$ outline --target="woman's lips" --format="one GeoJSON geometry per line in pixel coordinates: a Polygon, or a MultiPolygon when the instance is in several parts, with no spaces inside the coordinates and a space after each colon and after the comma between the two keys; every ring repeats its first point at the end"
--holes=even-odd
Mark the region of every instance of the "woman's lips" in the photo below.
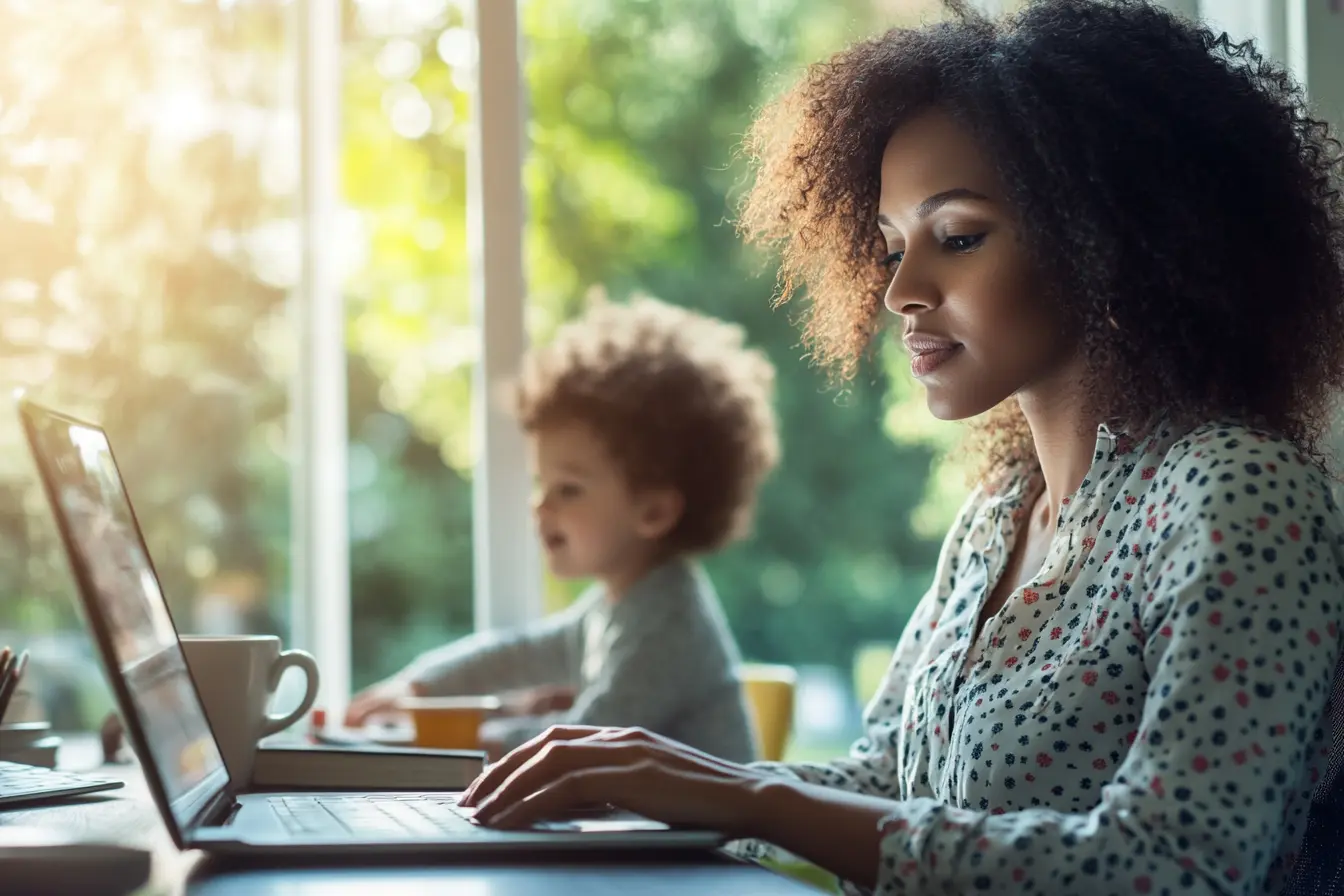
{"type": "Polygon", "coordinates": [[[903,341],[911,356],[911,372],[917,378],[929,375],[949,361],[961,349],[961,345],[945,338],[926,334],[910,333],[905,336],[903,341]]]}
{"type": "Polygon", "coordinates": [[[961,347],[957,345],[944,348],[914,354],[911,359],[911,369],[914,376],[919,377],[927,376],[942,366],[959,352],[961,347]]]}

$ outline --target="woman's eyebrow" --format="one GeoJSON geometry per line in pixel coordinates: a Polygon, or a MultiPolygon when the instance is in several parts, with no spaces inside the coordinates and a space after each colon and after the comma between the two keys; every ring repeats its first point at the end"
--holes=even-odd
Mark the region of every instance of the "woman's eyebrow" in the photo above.
{"type": "MultiPolygon", "coordinates": [[[[953,188],[935,194],[923,200],[915,210],[915,219],[924,219],[949,202],[960,199],[989,201],[989,197],[967,188],[953,188]]],[[[878,223],[888,226],[895,226],[891,219],[884,214],[878,214],[878,223]]]]}

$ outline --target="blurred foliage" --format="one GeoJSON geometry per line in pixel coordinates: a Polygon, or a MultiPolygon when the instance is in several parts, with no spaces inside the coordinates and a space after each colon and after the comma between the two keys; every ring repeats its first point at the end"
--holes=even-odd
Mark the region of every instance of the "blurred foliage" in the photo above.
{"type": "MultiPolygon", "coordinates": [[[[7,248],[0,260],[0,384],[106,421],[167,589],[179,607],[219,571],[249,568],[271,583],[285,582],[288,513],[285,423],[292,338],[282,315],[298,269],[293,208],[298,173],[293,112],[287,105],[291,35],[284,7],[254,4],[227,14],[209,5],[177,2],[114,3],[103,0],[63,0],[59,6],[7,0],[0,7],[7,52],[0,59],[0,222],[7,248]]],[[[0,551],[0,624],[46,629],[71,623],[68,576],[52,545],[52,530],[12,414],[0,414],[0,471],[6,495],[0,551]]]]}
{"type": "MultiPolygon", "coordinates": [[[[300,292],[298,4],[269,0],[0,0],[8,51],[0,61],[0,220],[8,250],[0,260],[0,387],[26,386],[39,397],[106,422],[180,627],[191,632],[219,623],[201,612],[212,594],[236,605],[239,626],[283,633],[289,600],[290,467],[289,398],[297,335],[290,315],[300,292]]],[[[597,288],[618,299],[640,290],[741,323],[777,364],[785,463],[764,490],[754,537],[707,562],[744,651],[752,660],[849,666],[858,644],[894,640],[927,581],[944,523],[962,491],[956,476],[929,474],[952,430],[932,428],[907,376],[882,354],[841,392],[802,361],[793,309],[771,310],[771,261],[743,249],[730,222],[747,172],[733,153],[754,109],[801,64],[903,15],[924,15],[929,4],[891,0],[682,0],[524,0],[527,137],[527,311],[532,338],[544,339],[597,288]]],[[[471,375],[480,348],[470,315],[465,238],[466,150],[476,44],[450,0],[346,0],[340,184],[347,207],[336,228],[348,297],[351,552],[356,684],[393,671],[418,651],[471,628],[471,375]]],[[[0,634],[74,629],[70,583],[13,417],[0,415],[0,634]]],[[[580,585],[548,582],[548,606],[562,605],[580,585]]]]}

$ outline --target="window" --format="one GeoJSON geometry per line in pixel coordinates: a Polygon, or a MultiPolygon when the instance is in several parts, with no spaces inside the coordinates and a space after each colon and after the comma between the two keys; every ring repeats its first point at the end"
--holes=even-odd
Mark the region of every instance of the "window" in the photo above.
{"type": "Polygon", "coordinates": [[[343,43],[341,110],[340,198],[357,224],[361,261],[345,282],[349,366],[351,588],[353,677],[356,687],[394,672],[421,651],[473,630],[473,461],[478,443],[473,422],[473,374],[481,354],[481,331],[471,307],[471,270],[467,249],[467,167],[472,128],[471,94],[477,71],[476,41],[463,9],[447,3],[354,3],[343,43]]]}
{"type": "MultiPolygon", "coordinates": [[[[731,150],[773,75],[841,45],[856,30],[872,30],[880,14],[869,1],[821,5],[796,1],[753,10],[720,0],[675,6],[619,0],[529,0],[519,6],[526,105],[524,259],[528,334],[543,340],[597,289],[619,298],[640,290],[742,323],[779,365],[786,464],[764,492],[756,537],[708,563],[747,658],[813,666],[816,700],[834,709],[833,737],[846,739],[855,720],[852,679],[856,650],[870,639],[893,641],[926,584],[955,492],[924,497],[926,475],[937,451],[924,438],[884,431],[884,407],[899,399],[876,366],[839,398],[798,357],[797,336],[788,315],[770,310],[771,276],[725,225],[743,172],[731,150]],[[905,509],[923,503],[922,525],[905,509]],[[835,439],[853,449],[838,457],[835,439]]],[[[358,3],[345,41],[341,195],[360,222],[362,269],[346,282],[350,345],[351,497],[354,676],[357,686],[392,672],[417,652],[472,628],[472,527],[531,547],[530,522],[521,516],[505,534],[471,519],[479,458],[498,459],[498,439],[512,431],[506,419],[487,444],[478,427],[481,390],[473,389],[477,347],[493,345],[471,315],[467,215],[474,90],[489,91],[512,73],[485,67],[510,53],[510,21],[481,22],[483,54],[475,54],[466,16],[456,5],[358,3]],[[362,542],[362,526],[371,519],[387,527],[362,542]]],[[[584,583],[545,581],[544,610],[564,605],[584,583]]],[[[483,206],[488,217],[510,216],[505,202],[483,206]]],[[[511,104],[503,98],[484,109],[507,115],[511,104]]],[[[516,466],[505,474],[525,485],[527,474],[516,466]]],[[[919,15],[928,4],[906,4],[904,15],[919,15]]],[[[515,596],[486,587],[492,602],[515,596]]]]}
{"type": "MultiPolygon", "coordinates": [[[[0,222],[7,248],[0,260],[0,386],[27,386],[35,397],[106,421],[179,625],[184,631],[287,631],[290,538],[288,419],[295,339],[285,311],[299,283],[299,173],[293,8],[281,2],[222,4],[151,0],[68,0],[57,10],[44,4],[6,0],[0,6],[7,50],[0,62],[0,222]]],[[[0,642],[33,648],[31,686],[37,705],[16,705],[15,714],[45,711],[58,729],[94,726],[111,704],[74,609],[70,579],[12,410],[0,413],[0,488],[5,496],[0,569],[0,642]]]]}

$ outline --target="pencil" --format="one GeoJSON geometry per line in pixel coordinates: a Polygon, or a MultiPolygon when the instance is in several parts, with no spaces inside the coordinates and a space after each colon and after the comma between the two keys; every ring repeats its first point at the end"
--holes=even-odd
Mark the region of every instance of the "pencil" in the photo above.
{"type": "Polygon", "coordinates": [[[5,714],[14,692],[23,675],[29,660],[29,653],[25,650],[9,666],[0,682],[0,722],[2,722],[5,714]]]}
{"type": "Polygon", "coordinates": [[[14,659],[12,650],[7,646],[0,651],[0,691],[4,691],[7,685],[14,659]]]}

